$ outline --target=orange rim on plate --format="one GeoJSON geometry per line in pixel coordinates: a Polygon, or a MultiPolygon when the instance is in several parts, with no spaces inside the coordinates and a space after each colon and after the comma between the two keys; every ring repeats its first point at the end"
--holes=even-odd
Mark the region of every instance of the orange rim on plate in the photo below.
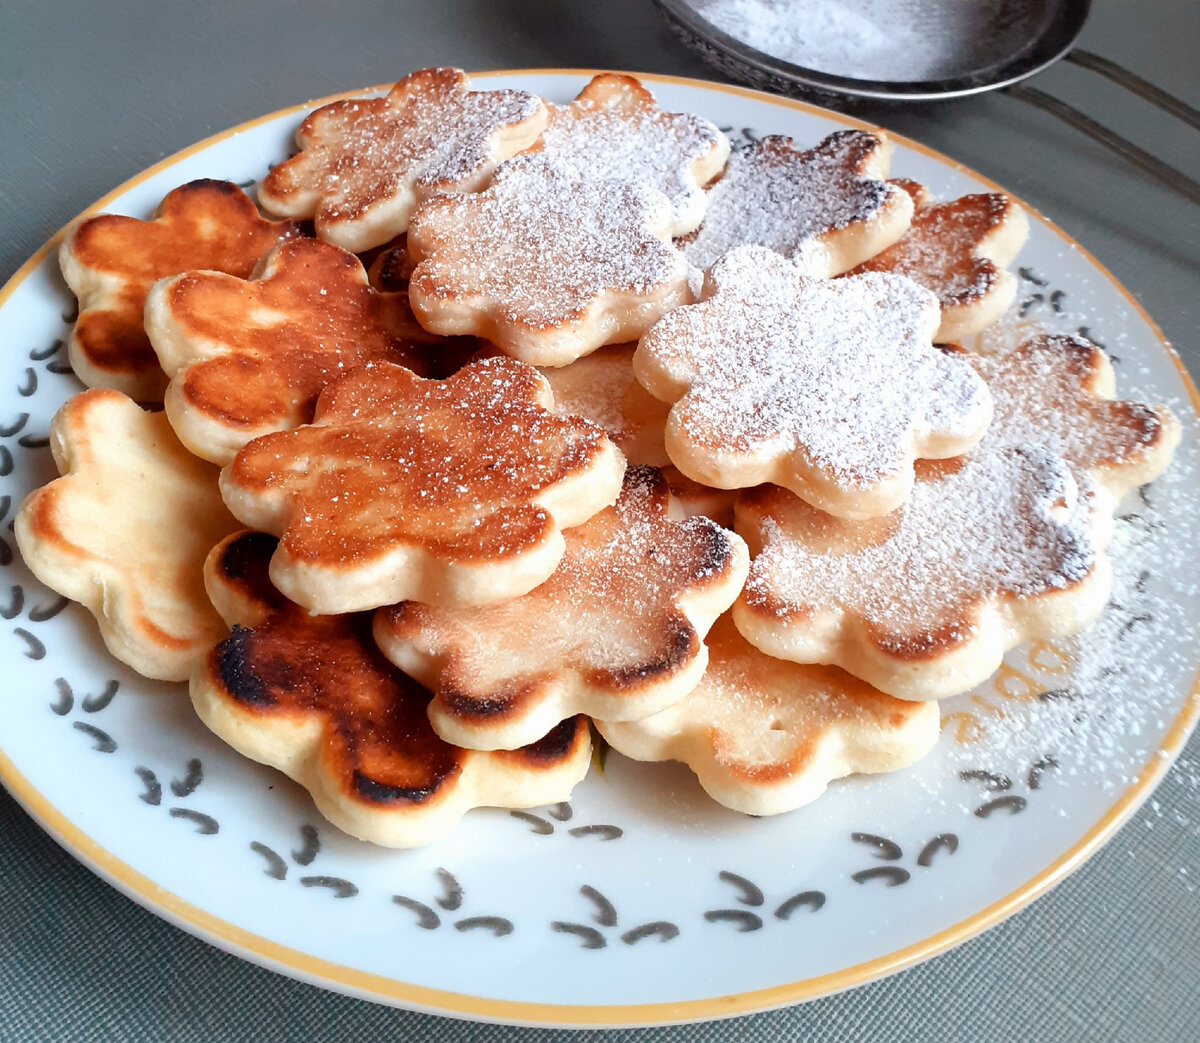
{"type": "MultiPolygon", "coordinates": [[[[565,1005],[492,999],[410,984],[336,964],[276,943],[212,915],[158,885],[107,851],[60,813],[0,751],[0,781],[34,819],[70,853],[126,895],[176,925],[221,948],[297,978],[364,998],[419,1010],[481,1020],[533,1025],[622,1027],[705,1020],[762,1011],[828,995],[892,974],[950,949],[1014,914],[1067,876],[1105,842],[1138,809],[1182,749],[1200,714],[1200,671],[1177,717],[1134,781],[1089,831],[1059,858],[1004,897],[954,925],[909,946],[841,970],[769,988],[697,1000],[633,1005],[565,1005]]],[[[279,118],[337,100],[389,89],[390,84],[334,94],[279,110],[225,130],[161,160],[100,198],[55,234],[0,288],[0,307],[61,242],[68,228],[81,218],[103,209],[109,202],[176,163],[230,137],[279,118]]],[[[1151,329],[1181,378],[1193,409],[1200,415],[1200,392],[1175,350],[1137,300],[1092,254],[1041,214],[991,180],[935,150],[889,131],[890,139],[976,179],[1016,200],[1029,215],[1079,252],[1107,278],[1151,329]]],[[[802,102],[740,87],[684,77],[630,72],[649,83],[672,84],[717,91],[813,114],[854,128],[879,129],[870,123],[802,102]]],[[[503,69],[470,74],[475,77],[552,75],[592,77],[602,69],[503,69]]]]}

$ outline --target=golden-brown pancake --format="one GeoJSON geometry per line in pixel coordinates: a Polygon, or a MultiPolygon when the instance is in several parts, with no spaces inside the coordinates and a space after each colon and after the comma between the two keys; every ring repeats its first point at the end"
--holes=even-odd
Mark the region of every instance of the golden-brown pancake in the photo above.
{"type": "Polygon", "coordinates": [[[530,151],[542,152],[557,164],[577,168],[579,180],[613,178],[656,188],[668,197],[671,207],[671,235],[681,235],[696,228],[703,218],[707,202],[702,188],[721,172],[730,151],[729,141],[713,123],[688,113],[668,113],[659,107],[652,93],[632,76],[606,73],[593,78],[570,105],[551,106],[549,120],[539,140],[530,151]]]}
{"type": "Polygon", "coordinates": [[[221,465],[230,462],[242,446],[255,437],[311,421],[317,397],[325,386],[369,361],[397,362],[422,375],[432,375],[442,347],[427,336],[413,340],[417,327],[405,294],[374,291],[357,256],[313,238],[286,243],[265,257],[250,280],[214,272],[192,271],[158,282],[146,299],[146,330],[170,382],[165,395],[165,410],[182,442],[195,454],[221,465]]]}
{"type": "Polygon", "coordinates": [[[416,263],[409,285],[410,302],[421,325],[443,335],[473,335],[489,340],[514,357],[541,366],[563,366],[605,344],[637,339],[659,316],[690,299],[685,259],[671,244],[672,209],[667,197],[649,185],[620,178],[581,180],[577,170],[542,153],[517,157],[501,166],[486,189],[478,193],[442,196],[419,207],[408,230],[407,249],[416,263]]]}
{"type": "Polygon", "coordinates": [[[885,182],[893,146],[883,132],[850,130],[835,132],[811,149],[802,150],[790,138],[772,135],[732,152],[724,175],[710,188],[704,225],[685,240],[685,253],[690,264],[703,271],[736,247],[751,245],[767,247],[799,263],[811,276],[828,277],[844,272],[895,242],[907,230],[913,211],[911,198],[900,188],[885,182]]]}
{"type": "Polygon", "coordinates": [[[208,551],[238,524],[220,500],[217,468],[190,455],[177,439],[162,412],[146,412],[125,396],[111,389],[95,389],[74,397],[59,410],[51,424],[50,445],[62,477],[30,494],[14,523],[18,545],[31,571],[52,589],[84,605],[97,619],[102,637],[114,656],[148,678],[185,680],[193,664],[221,637],[222,627],[203,590],[202,567],[208,551]]]}
{"type": "Polygon", "coordinates": [[[752,490],[739,500],[737,529],[758,553],[733,617],[742,633],[763,652],[796,662],[837,664],[886,692],[907,699],[943,698],[969,689],[996,670],[1005,651],[1029,638],[1077,633],[1093,620],[1107,602],[1111,567],[1105,551],[1117,496],[1163,471],[1179,438],[1179,423],[1166,407],[1111,401],[1112,372],[1102,351],[1080,339],[1038,334],[986,357],[959,352],[987,379],[995,401],[995,416],[982,442],[965,458],[921,465],[910,500],[890,516],[856,524],[827,515],[774,486],[752,490]]]}
{"type": "Polygon", "coordinates": [[[409,847],[430,842],[447,833],[468,809],[479,806],[528,807],[564,800],[589,767],[590,745],[586,720],[580,717],[563,722],[521,750],[487,753],[457,749],[438,739],[427,719],[428,692],[388,663],[371,642],[370,615],[312,616],[280,595],[269,581],[267,571],[275,540],[261,533],[242,532],[222,542],[209,557],[204,573],[210,594],[232,632],[198,665],[191,678],[192,700],[203,722],[242,754],[281,770],[309,790],[319,811],[340,828],[357,837],[390,847],[409,847]]]}
{"type": "Polygon", "coordinates": [[[941,203],[934,202],[924,187],[913,181],[898,179],[893,182],[911,195],[916,209],[909,229],[899,241],[853,269],[850,274],[872,271],[885,271],[909,277],[937,295],[943,315],[935,339],[939,343],[956,342],[981,331],[1003,314],[1016,296],[1016,278],[1004,268],[1015,258],[1027,236],[1028,222],[1023,210],[1003,193],[978,193],[941,203]]]}
{"type": "Polygon", "coordinates": [[[913,459],[938,459],[959,455],[979,440],[991,415],[988,389],[964,358],[934,348],[931,339],[939,321],[938,301],[930,292],[902,277],[878,272],[835,280],[814,279],[776,252],[753,246],[740,248],[720,260],[707,274],[701,302],[665,315],[641,340],[633,360],[635,376],[655,397],[673,403],[666,426],[666,452],[683,474],[706,486],[730,489],[775,482],[831,514],[858,519],[885,514],[903,502],[913,482],[913,459]]]}
{"type": "Polygon", "coordinates": [[[556,411],[562,414],[582,416],[603,427],[631,465],[667,466],[670,462],[662,439],[670,406],[657,399],[644,389],[634,376],[632,362],[636,344],[619,344],[606,346],[563,367],[546,367],[541,371],[553,390],[556,411]]]}
{"type": "Polygon", "coordinates": [[[713,621],[732,604],[743,584],[749,556],[741,539],[705,518],[671,519],[669,486],[656,468],[640,467],[627,470],[622,495],[615,505],[565,533],[566,551],[554,574],[526,595],[496,605],[454,609],[407,603],[382,609],[375,616],[375,639],[387,657],[436,693],[429,714],[438,734],[455,744],[482,749],[515,748],[542,734],[556,722],[579,712],[597,719],[626,720],[647,716],[679,700],[699,682],[708,656],[703,639],[713,621]]]}
{"type": "Polygon", "coordinates": [[[82,221],[69,232],[58,254],[65,281],[79,299],[79,314],[68,340],[69,359],[77,375],[89,387],[112,387],[143,403],[161,400],[167,381],[143,328],[143,304],[154,281],[192,269],[204,269],[247,278],[263,254],[280,243],[301,234],[302,224],[294,221],[268,221],[261,217],[253,201],[232,183],[205,179],[194,181],[173,190],[163,200],[154,219],[147,221],[107,213],[82,221]]]}
{"type": "Polygon", "coordinates": [[[694,771],[704,789],[722,805],[753,815],[781,814],[811,802],[822,794],[830,781],[850,774],[887,772],[907,767],[930,751],[939,736],[939,715],[936,705],[892,699],[836,667],[798,665],[767,656],[744,641],[727,615],[718,620],[708,636],[709,664],[701,683],[678,703],[652,716],[627,722],[596,722],[601,734],[618,752],[641,761],[678,760],[694,771]]]}
{"type": "Polygon", "coordinates": [[[499,162],[533,145],[545,124],[548,113],[541,99],[517,90],[469,91],[466,74],[455,68],[427,68],[401,79],[385,97],[348,99],[325,105],[308,115],[295,134],[300,153],[274,168],[259,186],[259,200],[271,213],[313,219],[320,238],[357,253],[381,245],[406,230],[412,210],[420,201],[445,192],[472,192],[483,184],[499,162]]]}
{"type": "Polygon", "coordinates": [[[505,357],[475,362],[444,381],[421,379],[402,367],[385,363],[369,364],[322,391],[312,424],[250,441],[221,475],[222,492],[233,513],[250,526],[282,537],[272,565],[272,579],[284,593],[314,613],[357,611],[406,600],[452,605],[488,603],[523,594],[551,575],[565,549],[561,530],[582,523],[618,497],[625,461],[600,428],[582,419],[554,415],[549,387],[533,368],[505,357]]]}

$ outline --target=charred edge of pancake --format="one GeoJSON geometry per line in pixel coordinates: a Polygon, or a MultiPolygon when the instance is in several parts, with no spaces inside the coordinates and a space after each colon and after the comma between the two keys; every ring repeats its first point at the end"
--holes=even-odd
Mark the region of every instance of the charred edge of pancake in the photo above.
{"type": "MultiPolygon", "coordinates": [[[[1022,347],[1031,354],[1045,352],[1065,357],[1068,371],[1083,383],[1090,380],[1105,366],[1106,358],[1099,346],[1087,338],[1066,334],[1043,334],[1025,343],[1022,347]]],[[[1142,403],[1122,400],[1109,400],[1110,408],[1124,420],[1126,429],[1138,446],[1150,447],[1160,443],[1164,430],[1161,416],[1152,408],[1142,403]]]]}
{"type": "Polygon", "coordinates": [[[231,198],[244,199],[248,198],[242,190],[235,184],[229,181],[210,178],[200,178],[189,182],[182,186],[176,191],[183,195],[205,192],[214,192],[231,198]]]}
{"type": "Polygon", "coordinates": [[[388,292],[397,292],[407,290],[408,280],[405,270],[408,265],[408,253],[406,247],[388,247],[383,254],[377,276],[381,289],[388,292]]]}
{"type": "Polygon", "coordinates": [[[243,594],[276,602],[280,598],[269,578],[269,563],[278,543],[277,537],[259,532],[245,532],[227,543],[218,560],[216,569],[219,579],[228,586],[243,594]]]}
{"type": "Polygon", "coordinates": [[[729,537],[729,532],[712,520],[702,516],[696,516],[697,520],[690,520],[683,524],[691,524],[702,530],[705,543],[699,567],[705,574],[714,577],[726,571],[733,557],[733,547],[729,537]]]}
{"type": "Polygon", "coordinates": [[[1153,409],[1141,403],[1129,402],[1123,404],[1124,412],[1130,422],[1130,426],[1139,445],[1148,446],[1156,445],[1162,441],[1164,431],[1164,427],[1161,416],[1153,409]]]}
{"type": "Polygon", "coordinates": [[[652,500],[662,504],[666,503],[670,494],[670,486],[660,468],[651,465],[640,464],[628,466],[623,479],[623,490],[627,491],[640,487],[644,489],[652,500]]]}
{"type": "Polygon", "coordinates": [[[1094,342],[1086,338],[1073,335],[1044,333],[1025,342],[1019,350],[1026,350],[1029,354],[1048,353],[1065,357],[1068,371],[1081,380],[1087,379],[1103,367],[1105,360],[1104,354],[1094,342]]]}
{"type": "Polygon", "coordinates": [[[510,715],[515,702],[512,691],[501,691],[482,698],[468,693],[451,681],[443,684],[438,693],[450,715],[461,720],[496,720],[510,715]]]}
{"type": "Polygon", "coordinates": [[[255,671],[252,665],[254,630],[235,625],[230,635],[215,647],[212,654],[218,676],[225,690],[238,702],[257,707],[269,707],[277,704],[267,684],[255,671]]]}
{"type": "Polygon", "coordinates": [[[583,736],[587,734],[587,725],[585,716],[579,715],[560,722],[540,739],[519,749],[515,752],[527,760],[545,763],[559,762],[567,758],[583,736]]]}
{"type": "MultiPolygon", "coordinates": [[[[690,528],[703,543],[697,569],[710,577],[725,571],[733,555],[733,551],[728,532],[715,522],[705,516],[693,516],[678,524],[690,528]]],[[[666,505],[672,497],[670,483],[659,468],[646,465],[638,465],[627,468],[622,490],[628,492],[639,486],[646,490],[648,497],[653,503],[666,505]]],[[[652,547],[649,553],[653,556],[656,551],[652,547]]]]}
{"type": "Polygon", "coordinates": [[[353,775],[353,784],[355,793],[366,802],[378,804],[392,805],[400,803],[413,804],[421,804],[426,802],[440,790],[445,779],[446,774],[438,774],[430,784],[423,786],[405,787],[388,785],[371,778],[356,769],[353,775]]]}
{"type": "Polygon", "coordinates": [[[663,641],[664,649],[656,658],[641,663],[603,672],[603,676],[614,688],[641,688],[646,681],[671,675],[691,661],[699,654],[701,643],[698,633],[686,618],[675,617],[668,622],[663,641]]]}

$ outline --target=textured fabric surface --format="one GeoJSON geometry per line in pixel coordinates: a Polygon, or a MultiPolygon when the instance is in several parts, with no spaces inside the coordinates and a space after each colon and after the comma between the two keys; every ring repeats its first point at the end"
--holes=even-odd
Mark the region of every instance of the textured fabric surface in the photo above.
{"type": "MultiPolygon", "coordinates": [[[[0,282],[56,228],[95,198],[155,160],[216,130],[309,96],[390,79],[419,66],[442,62],[477,68],[586,65],[710,76],[658,23],[647,0],[585,2],[355,0],[342,4],[279,0],[243,5],[210,2],[164,5],[132,0],[117,5],[9,0],[0,9],[0,142],[0,282]]],[[[661,1041],[922,1040],[1195,1041],[1200,1033],[1200,741],[1196,739],[1146,806],[1094,858],[1047,896],[992,930],[947,954],[888,979],[799,1007],[715,1024],[614,1032],[609,1038],[661,1041]]],[[[203,1043],[274,1040],[543,1041],[578,1038],[577,1033],[471,1024],[385,1008],[293,981],[216,950],[134,904],[72,860],[0,790],[0,1041],[164,1040],[203,1043]]],[[[1195,291],[1200,251],[1200,212],[1051,118],[1001,95],[931,107],[871,110],[863,114],[948,153],[1017,192],[1083,241],[1134,292],[1199,374],[1195,291]]],[[[1200,5],[1189,0],[1100,1],[1083,42],[1200,106],[1200,71],[1192,51],[1200,32],[1200,5]]],[[[1037,85],[1081,107],[1193,176],[1200,176],[1195,140],[1169,119],[1079,69],[1063,66],[1043,74],[1037,85]]]]}

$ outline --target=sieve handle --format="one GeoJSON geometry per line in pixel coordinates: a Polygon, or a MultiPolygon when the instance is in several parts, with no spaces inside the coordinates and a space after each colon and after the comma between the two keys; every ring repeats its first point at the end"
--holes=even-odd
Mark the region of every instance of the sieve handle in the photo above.
{"type": "Polygon", "coordinates": [[[1148,101],[1200,131],[1200,111],[1178,98],[1110,60],[1086,50],[1077,48],[1064,55],[1065,60],[1106,77],[1111,81],[1148,101]]]}
{"type": "MultiPolygon", "coordinates": [[[[1018,83],[1004,89],[1005,94],[1045,111],[1102,144],[1190,201],[1200,204],[1200,183],[1127,140],[1072,106],[1038,89],[1018,83]]],[[[1076,49],[1063,56],[1067,60],[1103,76],[1195,128],[1200,130],[1200,111],[1113,62],[1087,51],[1076,49]]]]}

